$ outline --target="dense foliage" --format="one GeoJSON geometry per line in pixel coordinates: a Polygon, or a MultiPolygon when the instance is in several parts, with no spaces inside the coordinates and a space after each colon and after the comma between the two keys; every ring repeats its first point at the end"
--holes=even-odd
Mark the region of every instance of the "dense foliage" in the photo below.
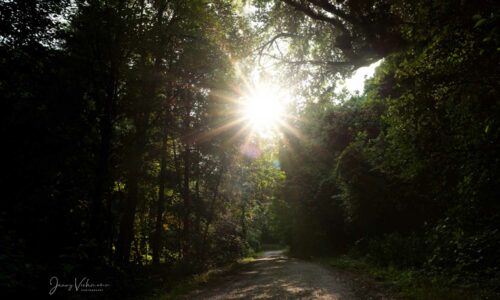
{"type": "MultiPolygon", "coordinates": [[[[1,241],[1,285],[10,289],[47,294],[49,280],[53,275],[70,282],[76,277],[89,276],[93,282],[102,282],[112,285],[106,292],[124,294],[138,286],[126,284],[142,266],[155,265],[163,277],[188,274],[231,261],[259,248],[261,236],[268,226],[265,217],[283,175],[272,165],[273,153],[248,157],[241,154],[242,136],[235,136],[241,126],[225,128],[234,118],[241,81],[231,63],[247,55],[246,45],[250,42],[247,23],[239,12],[241,7],[222,1],[54,1],[3,1],[1,5],[2,25],[0,90],[4,106],[1,119],[7,170],[3,175],[2,184],[5,188],[0,219],[1,241]]],[[[248,141],[246,145],[260,151],[258,142],[248,141]]]]}
{"type": "Polygon", "coordinates": [[[451,283],[475,285],[500,292],[500,123],[500,47],[499,6],[496,1],[317,0],[266,0],[244,1],[204,0],[16,0],[0,2],[0,92],[3,106],[0,115],[5,164],[0,219],[0,288],[46,295],[51,276],[67,279],[89,275],[93,281],[111,284],[106,296],[129,296],[150,278],[167,285],[183,276],[230,262],[260,249],[263,243],[288,242],[292,254],[304,257],[345,254],[364,257],[377,264],[449,276],[451,283]],[[238,100],[245,92],[248,74],[259,67],[270,77],[284,78],[297,100],[282,128],[282,140],[272,142],[249,135],[249,127],[240,121],[238,100]],[[340,78],[380,59],[384,59],[363,93],[354,95],[336,90],[340,78]]]}
{"type": "MultiPolygon", "coordinates": [[[[349,252],[357,255],[366,256],[376,263],[404,268],[427,269],[427,275],[435,273],[450,274],[450,279],[458,283],[481,283],[497,288],[500,277],[500,219],[498,202],[500,170],[498,117],[500,113],[499,92],[499,7],[491,2],[455,1],[425,1],[408,7],[406,22],[398,28],[407,45],[387,55],[363,94],[355,96],[334,94],[326,88],[318,89],[315,99],[306,105],[295,125],[305,138],[298,138],[290,134],[281,152],[286,179],[284,195],[293,216],[289,234],[292,251],[303,256],[349,252]]],[[[327,43],[316,43],[324,51],[330,47],[327,43]]]]}

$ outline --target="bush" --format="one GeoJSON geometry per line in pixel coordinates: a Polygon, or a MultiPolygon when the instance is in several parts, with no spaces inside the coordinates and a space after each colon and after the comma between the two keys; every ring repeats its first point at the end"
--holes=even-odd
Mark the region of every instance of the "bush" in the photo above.
{"type": "Polygon", "coordinates": [[[400,268],[409,267],[411,268],[423,266],[428,256],[429,251],[427,246],[423,237],[416,234],[412,234],[405,236],[398,233],[392,233],[376,238],[364,239],[358,240],[352,250],[354,255],[361,256],[365,256],[374,263],[385,266],[392,266],[400,268]]]}

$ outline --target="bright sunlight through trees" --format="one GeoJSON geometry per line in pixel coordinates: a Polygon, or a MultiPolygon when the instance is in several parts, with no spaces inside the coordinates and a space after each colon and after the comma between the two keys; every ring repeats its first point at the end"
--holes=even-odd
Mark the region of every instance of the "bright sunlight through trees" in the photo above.
{"type": "Polygon", "coordinates": [[[288,98],[285,92],[275,85],[267,83],[258,82],[252,90],[243,98],[242,113],[244,120],[250,125],[252,132],[256,133],[263,137],[270,137],[279,132],[280,125],[284,123],[285,115],[285,104],[288,98]]]}

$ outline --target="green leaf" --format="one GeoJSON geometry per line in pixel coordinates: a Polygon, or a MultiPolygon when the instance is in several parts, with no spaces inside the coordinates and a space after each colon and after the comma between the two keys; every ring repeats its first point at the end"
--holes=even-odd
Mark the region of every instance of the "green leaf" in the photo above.
{"type": "Polygon", "coordinates": [[[478,20],[474,26],[474,28],[476,28],[480,26],[486,22],[488,20],[483,18],[479,20],[478,20]]]}

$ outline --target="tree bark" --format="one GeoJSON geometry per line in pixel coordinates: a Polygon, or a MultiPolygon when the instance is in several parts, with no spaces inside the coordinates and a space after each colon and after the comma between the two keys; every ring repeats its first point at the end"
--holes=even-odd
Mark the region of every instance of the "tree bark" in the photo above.
{"type": "Polygon", "coordinates": [[[117,262],[120,264],[128,263],[130,255],[131,243],[134,237],[134,222],[139,193],[139,181],[142,163],[141,162],[142,154],[144,151],[146,130],[145,125],[138,125],[135,137],[135,144],[133,147],[131,158],[127,183],[128,191],[123,214],[121,219],[117,245],[117,262]]]}
{"type": "Polygon", "coordinates": [[[207,252],[206,253],[208,238],[208,232],[209,228],[213,221],[214,215],[215,205],[217,201],[217,199],[219,195],[219,188],[222,180],[222,176],[224,172],[225,168],[225,158],[223,158],[221,162],[221,168],[216,180],[215,185],[213,192],[207,219],[206,222],[203,234],[202,235],[202,246],[201,246],[203,250],[201,255],[203,260],[205,260],[207,252]]]}
{"type": "MultiPolygon", "coordinates": [[[[191,195],[189,186],[191,178],[191,155],[190,142],[187,138],[184,142],[184,146],[183,159],[184,164],[183,181],[183,187],[182,194],[184,203],[183,224],[183,257],[186,262],[190,261],[191,235],[191,226],[190,222],[191,208],[191,195]]],[[[185,115],[184,116],[184,132],[187,137],[191,129],[191,113],[192,105],[191,100],[192,100],[188,90],[184,90],[185,115]]]]}
{"type": "Polygon", "coordinates": [[[160,171],[158,178],[158,184],[159,188],[158,193],[158,199],[156,216],[155,229],[153,236],[152,246],[153,264],[158,265],[160,261],[160,258],[162,246],[162,242],[161,238],[163,231],[163,217],[165,202],[165,188],[166,178],[167,156],[167,137],[165,133],[162,141],[160,171]]]}
{"type": "Polygon", "coordinates": [[[115,104],[116,91],[115,88],[116,84],[114,78],[111,78],[106,89],[105,97],[99,102],[103,103],[99,124],[100,136],[100,144],[97,156],[96,179],[94,192],[91,205],[89,228],[89,238],[95,240],[97,244],[97,255],[105,254],[107,234],[104,217],[104,207],[106,199],[110,202],[109,195],[109,190],[111,185],[110,170],[111,148],[112,140],[113,112],[115,104]]]}
{"type": "Polygon", "coordinates": [[[191,236],[190,228],[191,198],[189,185],[190,179],[190,150],[189,145],[185,145],[185,148],[183,156],[184,164],[183,189],[184,210],[183,219],[183,257],[185,261],[189,261],[190,257],[190,234],[191,236]]]}

